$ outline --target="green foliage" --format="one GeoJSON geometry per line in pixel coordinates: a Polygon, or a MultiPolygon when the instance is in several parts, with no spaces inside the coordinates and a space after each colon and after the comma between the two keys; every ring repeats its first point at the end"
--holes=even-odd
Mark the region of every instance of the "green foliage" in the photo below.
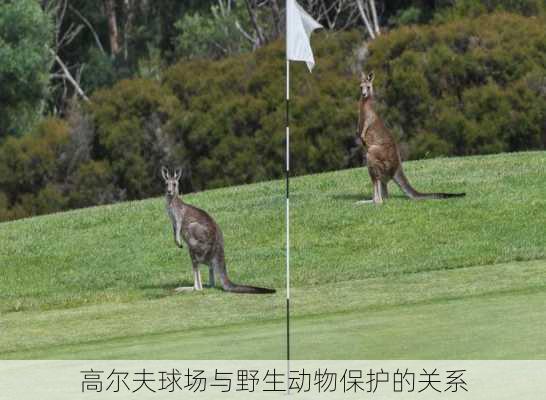
{"type": "Polygon", "coordinates": [[[91,48],[88,53],[87,58],[86,56],[87,61],[84,74],[82,76],[82,86],[90,93],[94,92],[96,89],[113,85],[118,80],[118,72],[116,71],[116,67],[113,60],[108,55],[103,53],[96,48],[91,48]]]}
{"type": "Polygon", "coordinates": [[[175,26],[179,32],[176,42],[176,53],[177,57],[186,59],[199,58],[220,58],[250,50],[253,44],[241,34],[236,25],[241,20],[245,26],[244,20],[248,19],[246,12],[242,6],[238,6],[235,2],[230,12],[221,10],[216,6],[211,6],[211,12],[206,14],[197,12],[184,14],[182,18],[176,22],[175,26]]]}
{"type": "Polygon", "coordinates": [[[30,127],[41,113],[41,105],[46,98],[52,57],[48,50],[52,40],[52,24],[48,15],[42,11],[38,2],[34,0],[17,0],[0,3],[0,101],[0,140],[7,135],[22,133],[30,127]]]}
{"type": "Polygon", "coordinates": [[[161,52],[159,48],[151,46],[148,46],[148,53],[146,57],[142,57],[138,62],[138,68],[137,75],[141,78],[152,79],[159,80],[161,75],[162,70],[166,68],[166,64],[161,55],[161,52]]]}
{"type": "Polygon", "coordinates": [[[487,13],[491,13],[495,11],[505,11],[513,13],[517,13],[526,16],[532,16],[543,15],[546,10],[546,4],[544,0],[455,0],[453,6],[441,8],[434,17],[435,21],[440,22],[445,22],[458,19],[465,17],[476,17],[487,13]]]}
{"type": "MultiPolygon", "coordinates": [[[[174,93],[181,103],[172,126],[177,141],[183,151],[178,158],[187,161],[192,170],[192,188],[199,189],[269,179],[283,175],[285,125],[284,78],[283,43],[279,41],[250,55],[225,59],[214,63],[203,61],[182,62],[167,70],[164,75],[164,86],[174,93]]],[[[295,175],[350,166],[350,148],[354,142],[357,91],[347,58],[360,39],[357,32],[334,35],[318,34],[313,39],[315,54],[320,61],[311,76],[303,63],[292,63],[292,162],[291,169],[295,175]]]]}
{"type": "Polygon", "coordinates": [[[382,116],[401,136],[402,141],[409,142],[410,156],[416,158],[443,155],[478,154],[539,148],[545,148],[544,128],[546,121],[546,94],[544,90],[546,35],[543,19],[526,18],[512,14],[491,14],[472,19],[462,19],[442,25],[414,28],[402,28],[378,39],[370,46],[370,56],[366,68],[378,71],[377,90],[382,116]]]}
{"type": "Polygon", "coordinates": [[[422,9],[414,6],[405,9],[399,10],[396,14],[389,19],[389,25],[395,26],[410,25],[420,23],[423,19],[423,13],[422,9]]]}
{"type": "Polygon", "coordinates": [[[218,54],[219,50],[215,47],[213,42],[216,31],[214,23],[209,18],[201,16],[198,12],[192,15],[184,15],[182,19],[176,24],[177,28],[181,31],[177,41],[177,56],[190,58],[197,56],[205,56],[218,54]]]}
{"type": "MultiPolygon", "coordinates": [[[[116,186],[123,189],[127,198],[131,199],[140,198],[160,192],[162,188],[158,172],[161,165],[168,163],[172,160],[171,153],[174,149],[172,145],[167,122],[173,118],[174,111],[179,107],[177,99],[161,87],[158,82],[144,79],[122,80],[112,88],[97,91],[89,108],[95,123],[97,137],[94,149],[96,159],[106,161],[114,177],[116,186]]],[[[97,180],[107,173],[95,171],[94,175],[97,180]]]]}
{"type": "Polygon", "coordinates": [[[62,182],[63,159],[69,139],[69,129],[65,122],[58,119],[47,119],[42,122],[30,133],[19,138],[9,137],[0,148],[0,191],[3,195],[0,200],[7,209],[4,213],[12,218],[58,211],[65,207],[66,201],[60,191],[59,182],[62,182]]]}
{"type": "MultiPolygon", "coordinates": [[[[329,33],[322,32],[312,36],[317,65],[311,75],[303,63],[291,63],[291,172],[298,175],[361,165],[361,150],[355,142],[359,69],[376,70],[376,105],[380,115],[398,138],[405,155],[411,158],[488,153],[546,148],[546,36],[542,17],[529,18],[512,14],[497,13],[430,26],[421,25],[396,29],[367,45],[369,53],[362,63],[363,45],[359,32],[329,33]]],[[[34,157],[33,170],[38,171],[35,177],[21,160],[30,147],[44,145],[35,133],[27,141],[7,140],[0,148],[0,205],[7,205],[10,215],[0,215],[4,220],[46,211],[42,204],[51,204],[52,209],[83,206],[154,196],[164,191],[158,172],[161,165],[184,166],[183,192],[283,177],[284,173],[285,107],[284,42],[278,41],[254,52],[213,61],[203,59],[183,60],[158,75],[152,72],[149,78],[126,80],[95,92],[87,109],[69,117],[68,140],[61,153],[53,152],[47,157],[34,157]],[[28,170],[18,179],[10,171],[24,171],[28,170]]],[[[150,59],[151,72],[158,60],[150,59]]]]}
{"type": "Polygon", "coordinates": [[[77,208],[112,203],[121,198],[123,198],[114,185],[114,180],[109,163],[105,161],[89,161],[81,165],[71,179],[73,185],[70,194],[70,204],[71,208],[77,208]]]}

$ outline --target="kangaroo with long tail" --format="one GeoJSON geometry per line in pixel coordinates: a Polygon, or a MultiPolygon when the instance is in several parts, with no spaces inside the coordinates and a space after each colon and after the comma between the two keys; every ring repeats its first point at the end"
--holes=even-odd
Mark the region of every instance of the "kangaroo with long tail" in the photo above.
{"type": "Polygon", "coordinates": [[[202,210],[186,203],[179,196],[179,180],[181,176],[181,170],[177,169],[172,177],[167,169],[163,167],[161,171],[166,185],[166,210],[173,226],[174,237],[176,245],[181,248],[183,247],[182,240],[187,244],[192,263],[194,282],[193,287],[180,287],[175,290],[179,292],[186,290],[203,290],[199,268],[199,264],[209,265],[209,281],[210,287],[215,287],[215,275],[219,276],[223,289],[228,292],[239,293],[264,294],[275,293],[274,289],[235,284],[228,278],[224,255],[224,243],[221,229],[209,214],[202,210]]]}
{"type": "MultiPolygon", "coordinates": [[[[392,179],[410,199],[416,200],[429,199],[441,199],[465,196],[465,193],[421,193],[412,187],[404,173],[398,146],[392,135],[374,109],[373,104],[374,98],[373,87],[374,73],[362,74],[360,86],[361,90],[359,109],[358,134],[367,149],[366,155],[369,174],[373,185],[373,196],[372,203],[381,204],[388,196],[387,184],[392,179]]],[[[358,203],[366,203],[371,201],[365,200],[358,203]]]]}

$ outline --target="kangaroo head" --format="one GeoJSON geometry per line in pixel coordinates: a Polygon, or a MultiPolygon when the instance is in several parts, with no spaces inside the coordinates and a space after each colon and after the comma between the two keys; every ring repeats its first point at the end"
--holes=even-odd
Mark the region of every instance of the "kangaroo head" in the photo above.
{"type": "Polygon", "coordinates": [[[362,73],[361,76],[361,81],[360,85],[361,89],[361,96],[366,99],[373,96],[373,83],[374,77],[375,77],[373,72],[372,72],[368,74],[362,73]]]}
{"type": "Polygon", "coordinates": [[[182,172],[180,168],[177,168],[172,176],[170,174],[166,167],[162,167],[161,172],[166,185],[166,194],[169,196],[179,196],[179,181],[182,172]]]}

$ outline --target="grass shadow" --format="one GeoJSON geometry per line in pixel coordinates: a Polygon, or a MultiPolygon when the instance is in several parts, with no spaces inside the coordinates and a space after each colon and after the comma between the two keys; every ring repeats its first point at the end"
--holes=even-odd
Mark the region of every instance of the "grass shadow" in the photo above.
{"type": "Polygon", "coordinates": [[[150,291],[157,290],[173,290],[178,287],[185,286],[192,286],[193,282],[188,281],[190,280],[185,280],[183,281],[172,282],[157,284],[149,284],[141,285],[140,284],[139,289],[148,291],[149,289],[150,291]]]}
{"type": "MultiPolygon", "coordinates": [[[[185,280],[183,281],[172,282],[157,284],[152,284],[142,285],[138,287],[144,292],[144,297],[148,299],[157,299],[166,297],[174,295],[179,295],[185,292],[176,293],[175,289],[181,287],[193,287],[193,281],[185,280]]],[[[212,287],[208,286],[208,281],[203,283],[203,291],[206,292],[212,291],[214,293],[223,292],[222,288],[218,286],[212,287]]],[[[187,292],[191,294],[191,291],[187,292]]]]}
{"type": "MultiPolygon", "coordinates": [[[[373,196],[366,194],[358,194],[354,193],[356,194],[340,194],[332,195],[331,198],[335,200],[348,201],[357,202],[355,201],[367,200],[371,200],[373,196]]],[[[398,199],[406,199],[406,196],[405,196],[401,194],[391,194],[390,193],[389,198],[398,199]]]]}
{"type": "Polygon", "coordinates": [[[183,281],[176,281],[164,283],[156,284],[150,284],[140,285],[139,288],[143,293],[143,297],[147,299],[158,299],[167,297],[178,294],[174,291],[178,287],[188,287],[193,286],[193,283],[188,280],[183,281]]]}
{"type": "Polygon", "coordinates": [[[337,195],[332,195],[331,198],[335,200],[350,201],[371,200],[371,196],[359,194],[335,194],[337,195]]]}

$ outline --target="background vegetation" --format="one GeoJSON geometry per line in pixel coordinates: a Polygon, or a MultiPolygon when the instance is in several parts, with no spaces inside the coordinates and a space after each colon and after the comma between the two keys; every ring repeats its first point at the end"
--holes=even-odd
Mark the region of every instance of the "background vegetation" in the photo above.
{"type": "Polygon", "coordinates": [[[47,48],[52,42],[52,21],[36,1],[24,1],[0,2],[0,142],[6,136],[20,134],[31,127],[33,122],[36,122],[43,110],[43,105],[48,93],[49,72],[53,59],[47,48]]]}
{"type": "MultiPolygon", "coordinates": [[[[188,191],[271,179],[282,176],[284,149],[284,63],[282,2],[229,1],[117,0],[90,2],[79,0],[19,0],[0,3],[0,221],[61,210],[149,197],[162,192],[158,171],[161,164],[184,166],[183,190],[188,191]]],[[[315,1],[301,2],[327,29],[313,37],[317,66],[311,76],[303,65],[293,64],[292,149],[293,173],[302,174],[350,167],[362,164],[361,151],[355,137],[359,73],[363,68],[376,70],[378,107],[385,121],[401,141],[405,158],[414,158],[491,153],[546,148],[546,62],[545,1],[536,0],[375,1],[380,29],[369,31],[363,22],[366,15],[370,18],[370,1],[360,1],[366,8],[362,18],[357,2],[315,1]]]]}

